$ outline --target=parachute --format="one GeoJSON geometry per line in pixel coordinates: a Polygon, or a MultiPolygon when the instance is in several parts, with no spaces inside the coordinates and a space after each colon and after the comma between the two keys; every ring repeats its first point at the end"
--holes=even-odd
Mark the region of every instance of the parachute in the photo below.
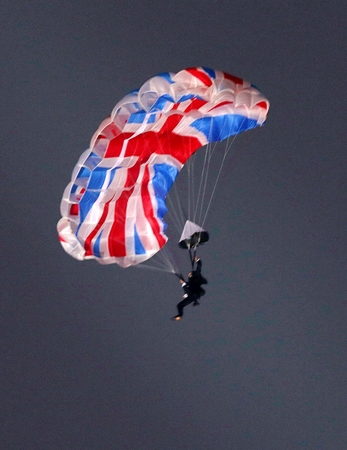
{"type": "MultiPolygon", "coordinates": [[[[116,104],[110,116],[102,122],[91,140],[89,148],[81,156],[73,171],[71,180],[64,192],[61,204],[61,218],[57,225],[59,239],[65,251],[78,260],[95,259],[102,264],[115,263],[124,268],[144,262],[161,250],[167,242],[165,216],[167,211],[166,197],[178,174],[189,158],[201,147],[211,142],[218,142],[244,131],[263,125],[269,108],[269,101],[250,83],[227,73],[201,67],[186,69],[176,73],[163,73],[150,79],[139,89],[132,91],[116,104]]],[[[208,239],[208,233],[197,225],[196,230],[188,220],[186,234],[182,233],[180,246],[198,245],[196,238],[201,235],[208,239]]]]}

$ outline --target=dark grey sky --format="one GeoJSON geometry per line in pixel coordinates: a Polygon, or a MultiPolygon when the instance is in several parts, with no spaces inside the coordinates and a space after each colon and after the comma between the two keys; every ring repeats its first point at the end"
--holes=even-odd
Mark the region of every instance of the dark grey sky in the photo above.
{"type": "Polygon", "coordinates": [[[161,1],[155,0],[47,2],[8,1],[1,11],[2,93],[1,185],[2,201],[1,315],[2,323],[1,440],[6,450],[135,450],[297,450],[343,450],[347,449],[346,314],[346,107],[347,39],[345,2],[291,1],[161,1]],[[268,123],[250,139],[241,139],[208,220],[212,241],[201,251],[209,289],[199,308],[189,308],[180,324],[169,321],[182,294],[176,278],[166,274],[76,261],[63,252],[56,235],[60,199],[78,157],[87,146],[91,135],[121,97],[156,73],[183,69],[198,64],[229,72],[254,82],[271,101],[268,123]]]}

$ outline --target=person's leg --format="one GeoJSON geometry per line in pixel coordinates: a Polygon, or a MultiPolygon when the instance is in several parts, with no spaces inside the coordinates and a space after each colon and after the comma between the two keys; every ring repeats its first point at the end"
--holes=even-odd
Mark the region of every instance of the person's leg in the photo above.
{"type": "Polygon", "coordinates": [[[172,319],[179,320],[180,320],[183,315],[183,311],[184,307],[190,304],[193,300],[189,296],[185,298],[180,302],[177,305],[178,314],[172,319]]]}

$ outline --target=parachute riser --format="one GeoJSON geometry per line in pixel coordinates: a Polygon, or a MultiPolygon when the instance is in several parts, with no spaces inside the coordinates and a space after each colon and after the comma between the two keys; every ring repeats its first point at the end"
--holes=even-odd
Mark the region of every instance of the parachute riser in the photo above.
{"type": "Polygon", "coordinates": [[[193,271],[193,261],[192,250],[190,247],[188,251],[189,253],[189,255],[190,263],[193,271]]]}

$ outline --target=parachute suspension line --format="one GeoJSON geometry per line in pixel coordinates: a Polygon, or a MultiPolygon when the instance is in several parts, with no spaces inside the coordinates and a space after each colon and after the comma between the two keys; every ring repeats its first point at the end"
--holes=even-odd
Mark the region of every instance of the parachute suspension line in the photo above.
{"type": "Polygon", "coordinates": [[[202,180],[203,182],[203,190],[201,198],[200,210],[199,215],[199,223],[201,223],[201,220],[203,213],[204,202],[206,198],[206,193],[210,170],[210,166],[213,154],[217,145],[217,143],[213,143],[213,146],[211,143],[208,147],[207,152],[207,161],[205,169],[205,173],[202,180]]]}
{"type": "Polygon", "coordinates": [[[196,153],[194,153],[189,160],[188,184],[188,190],[190,193],[190,207],[189,214],[188,218],[191,218],[193,214],[194,209],[195,189],[195,169],[196,157],[196,153]]]}
{"type": "MultiPolygon", "coordinates": [[[[188,218],[192,217],[191,216],[191,202],[192,198],[194,198],[191,191],[190,186],[191,183],[188,182],[188,187],[187,191],[188,197],[187,201],[188,201],[187,207],[188,209],[188,218]]],[[[186,164],[188,180],[190,180],[194,172],[192,169],[194,154],[188,161],[186,164]]]]}
{"type": "MultiPolygon", "coordinates": [[[[234,143],[236,137],[242,128],[243,124],[246,119],[246,117],[245,116],[239,127],[238,131],[234,134],[232,139],[230,143],[230,140],[231,136],[228,136],[227,140],[226,141],[224,153],[219,169],[213,188],[206,210],[201,226],[204,226],[211,205],[217,186],[219,179],[221,175],[222,169],[224,165],[226,157],[234,143]]],[[[212,155],[213,151],[211,154],[212,155]]]]}
{"type": "Polygon", "coordinates": [[[165,246],[151,258],[151,264],[144,262],[133,267],[155,270],[170,273],[177,273],[178,271],[177,265],[173,259],[171,255],[169,250],[165,246]]]}
{"type": "Polygon", "coordinates": [[[175,203],[174,205],[173,200],[169,194],[167,197],[173,206],[173,210],[175,217],[176,215],[177,223],[177,228],[180,233],[182,229],[186,219],[185,217],[185,213],[182,208],[182,201],[180,198],[176,182],[174,182],[172,188],[171,186],[170,192],[174,192],[175,203]]]}
{"type": "MultiPolygon", "coordinates": [[[[202,172],[200,180],[199,193],[198,198],[196,203],[196,207],[194,216],[194,220],[198,214],[198,223],[202,224],[201,221],[203,214],[204,202],[207,201],[206,191],[207,191],[208,182],[212,157],[215,151],[219,141],[212,141],[211,136],[209,136],[209,142],[206,146],[205,151],[205,155],[202,172]]],[[[208,196],[210,199],[209,205],[210,205],[213,194],[208,196]]],[[[223,167],[225,156],[224,157],[221,164],[223,167]]],[[[222,134],[225,123],[220,132],[222,134]]],[[[226,146],[228,146],[229,137],[228,137],[226,146]]],[[[216,185],[217,184],[219,176],[217,175],[216,185]]],[[[204,223],[206,218],[206,213],[205,215],[204,223]]],[[[215,187],[213,191],[214,194],[215,187]]]]}
{"type": "Polygon", "coordinates": [[[186,218],[187,219],[192,219],[193,215],[195,199],[195,168],[196,156],[196,152],[194,152],[190,158],[188,160],[185,165],[185,166],[187,170],[187,197],[188,205],[187,203],[188,210],[188,214],[186,218]]]}
{"type": "MultiPolygon", "coordinates": [[[[237,134],[235,134],[232,139],[230,143],[229,141],[229,137],[227,138],[227,142],[225,148],[224,154],[219,169],[214,185],[206,210],[201,226],[203,227],[205,223],[212,202],[217,186],[222,170],[226,157],[232,146],[236,138],[237,134]]],[[[240,130],[242,127],[243,123],[245,119],[244,119],[242,123],[240,125],[240,130]]]]}
{"type": "Polygon", "coordinates": [[[159,271],[164,272],[171,273],[175,273],[177,272],[173,272],[167,268],[161,268],[153,266],[148,265],[144,263],[139,264],[132,267],[134,267],[139,269],[143,269],[159,271]]]}
{"type": "Polygon", "coordinates": [[[203,185],[205,180],[207,181],[208,172],[209,166],[209,157],[208,159],[210,144],[207,144],[205,148],[205,152],[203,166],[202,172],[201,174],[199,186],[197,198],[195,204],[193,220],[195,223],[198,209],[199,209],[199,204],[201,200],[201,206],[203,203],[203,196],[201,199],[201,192],[203,189],[203,185]]]}
{"type": "Polygon", "coordinates": [[[169,269],[168,272],[178,274],[179,272],[178,265],[175,260],[173,255],[170,251],[167,246],[164,246],[158,254],[158,257],[163,259],[162,260],[164,261],[165,267],[169,269]]]}
{"type": "Polygon", "coordinates": [[[175,227],[178,232],[181,232],[184,222],[184,214],[182,210],[177,191],[176,185],[175,182],[172,191],[175,194],[177,207],[174,203],[170,195],[167,196],[168,203],[170,204],[170,214],[172,214],[173,224],[174,222],[175,227]]]}

